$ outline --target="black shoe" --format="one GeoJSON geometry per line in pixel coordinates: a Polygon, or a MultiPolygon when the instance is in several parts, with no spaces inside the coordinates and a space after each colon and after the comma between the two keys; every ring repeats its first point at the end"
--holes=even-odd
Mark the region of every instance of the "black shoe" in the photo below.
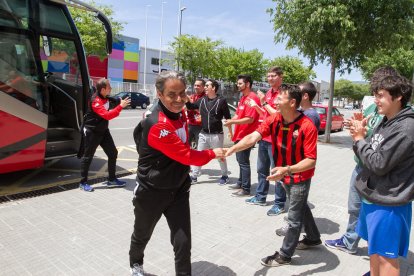
{"type": "Polygon", "coordinates": [[[304,235],[304,238],[298,242],[296,249],[300,250],[304,250],[309,248],[312,247],[317,246],[323,243],[322,242],[320,239],[313,241],[308,239],[306,235],[304,235]]]}
{"type": "Polygon", "coordinates": [[[248,191],[242,190],[242,189],[238,191],[233,193],[232,194],[233,197],[239,197],[250,196],[250,192],[248,191]]]}
{"type": "Polygon", "coordinates": [[[237,184],[229,185],[228,188],[229,190],[236,189],[241,189],[241,185],[240,185],[236,183],[237,184]]]}
{"type": "Polygon", "coordinates": [[[268,256],[262,259],[261,260],[261,264],[265,266],[271,267],[275,267],[283,265],[287,265],[291,263],[291,258],[284,257],[281,255],[276,251],[274,255],[268,256]]]}

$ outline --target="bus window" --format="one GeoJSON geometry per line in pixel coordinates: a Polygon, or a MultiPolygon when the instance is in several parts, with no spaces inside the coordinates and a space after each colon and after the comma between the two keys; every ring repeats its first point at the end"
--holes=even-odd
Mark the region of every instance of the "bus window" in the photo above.
{"type": "Polygon", "coordinates": [[[9,95],[37,109],[43,110],[42,96],[39,85],[36,65],[29,42],[23,35],[0,33],[0,91],[9,95]]]}
{"type": "Polygon", "coordinates": [[[45,30],[52,31],[56,31],[60,33],[65,33],[72,34],[71,28],[66,16],[61,8],[57,6],[47,4],[40,3],[39,8],[40,6],[40,27],[45,30]]]}
{"type": "Polygon", "coordinates": [[[42,65],[45,72],[53,73],[55,77],[68,81],[77,85],[82,85],[82,82],[78,57],[75,46],[74,42],[69,40],[61,39],[53,37],[41,36],[43,37],[39,40],[41,44],[45,41],[48,41],[51,45],[52,52],[47,55],[44,51],[43,45],[40,45],[40,55],[42,59],[42,65]]]}

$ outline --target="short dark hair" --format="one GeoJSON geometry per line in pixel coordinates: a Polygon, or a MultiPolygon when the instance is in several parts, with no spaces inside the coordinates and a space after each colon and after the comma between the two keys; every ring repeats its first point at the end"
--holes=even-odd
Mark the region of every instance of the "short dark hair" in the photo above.
{"type": "Polygon", "coordinates": [[[306,93],[307,93],[310,101],[312,101],[316,95],[317,91],[316,87],[315,86],[312,82],[308,81],[304,81],[306,82],[303,82],[298,85],[301,90],[302,96],[306,93]]]}
{"type": "Polygon", "coordinates": [[[283,75],[283,71],[281,67],[275,66],[272,67],[268,69],[268,73],[274,73],[280,76],[281,75],[283,75]]]}
{"type": "Polygon", "coordinates": [[[401,107],[403,108],[406,106],[410,99],[412,94],[412,90],[413,88],[410,82],[405,77],[401,76],[396,76],[390,75],[383,78],[378,85],[378,89],[373,93],[376,94],[381,90],[386,90],[391,96],[393,100],[398,97],[401,96],[401,107]]]}
{"type": "Polygon", "coordinates": [[[102,78],[98,80],[96,84],[96,90],[99,94],[101,91],[101,90],[107,88],[108,83],[108,79],[104,78],[102,78]]]}
{"type": "Polygon", "coordinates": [[[282,84],[280,88],[280,91],[283,92],[288,92],[289,99],[295,99],[296,103],[296,107],[297,109],[300,105],[302,97],[302,94],[300,89],[298,85],[292,84],[282,84]]]}
{"type": "Polygon", "coordinates": [[[250,86],[248,87],[252,88],[253,80],[252,82],[252,77],[250,75],[246,74],[241,74],[237,76],[237,80],[242,79],[243,79],[244,83],[248,83],[246,82],[250,83],[250,86]]]}
{"type": "Polygon", "coordinates": [[[218,92],[220,88],[220,85],[216,80],[212,79],[208,79],[208,82],[209,80],[212,84],[213,89],[214,87],[215,93],[219,93],[218,92]]]}
{"type": "Polygon", "coordinates": [[[390,66],[383,66],[385,67],[381,67],[375,70],[370,80],[370,90],[372,94],[374,94],[379,90],[378,88],[383,78],[389,76],[400,76],[399,72],[397,70],[390,66]]]}
{"type": "Polygon", "coordinates": [[[181,81],[186,88],[186,81],[185,77],[183,73],[171,70],[172,71],[164,71],[159,74],[156,79],[155,85],[158,92],[163,93],[164,91],[165,86],[165,82],[169,79],[176,79],[181,81]]]}
{"type": "Polygon", "coordinates": [[[206,81],[202,78],[196,78],[195,83],[197,81],[201,81],[203,86],[205,86],[206,81]]]}

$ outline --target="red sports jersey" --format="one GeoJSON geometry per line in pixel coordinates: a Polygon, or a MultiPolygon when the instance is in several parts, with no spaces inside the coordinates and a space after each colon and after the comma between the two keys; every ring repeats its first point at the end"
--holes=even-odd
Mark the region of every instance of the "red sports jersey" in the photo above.
{"type": "Polygon", "coordinates": [[[247,96],[243,96],[240,100],[237,107],[236,111],[237,119],[240,119],[248,117],[253,118],[253,122],[249,124],[235,124],[234,134],[232,141],[235,142],[240,140],[249,134],[256,130],[257,126],[258,126],[259,122],[258,123],[259,116],[255,109],[249,106],[248,101],[249,99],[253,99],[257,104],[257,105],[261,106],[260,101],[257,95],[253,91],[247,96]]]}
{"type": "MultiPolygon", "coordinates": [[[[317,130],[311,120],[302,113],[300,115],[294,122],[288,124],[284,124],[282,115],[280,113],[276,113],[264,121],[257,130],[263,137],[270,135],[272,139],[272,148],[274,161],[276,167],[283,167],[289,165],[294,165],[307,158],[314,159],[316,160],[317,154],[317,130]]],[[[295,173],[291,176],[287,175],[283,180],[285,184],[299,183],[311,178],[314,174],[314,168],[298,173],[295,173]]]]}
{"type": "MultiPolygon", "coordinates": [[[[197,110],[187,110],[187,114],[189,122],[189,124],[194,125],[201,126],[201,119],[200,112],[197,110]]],[[[198,102],[196,101],[204,96],[205,96],[205,92],[202,92],[204,93],[198,94],[197,93],[190,96],[191,102],[193,103],[198,102]]]]}
{"type": "MultiPolygon", "coordinates": [[[[265,95],[265,100],[268,104],[268,105],[277,110],[276,103],[276,99],[279,93],[279,90],[275,90],[272,88],[270,89],[269,89],[265,95]]],[[[265,121],[269,116],[271,116],[265,107],[264,106],[265,113],[261,116],[260,117],[259,122],[261,123],[265,121]]],[[[261,139],[270,143],[272,142],[270,135],[265,137],[264,137],[261,139]]]]}

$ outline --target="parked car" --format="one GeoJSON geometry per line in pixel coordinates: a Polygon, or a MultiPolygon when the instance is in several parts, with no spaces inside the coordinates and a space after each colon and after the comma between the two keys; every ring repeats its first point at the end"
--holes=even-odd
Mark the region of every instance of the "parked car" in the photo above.
{"type": "MultiPolygon", "coordinates": [[[[344,126],[344,118],[343,116],[336,107],[333,107],[332,114],[332,120],[331,131],[342,131],[344,126]]],[[[325,130],[328,111],[328,106],[326,105],[314,105],[315,110],[317,111],[320,117],[320,122],[321,122],[319,130],[319,132],[324,132],[325,130]]]]}
{"type": "Polygon", "coordinates": [[[344,106],[345,109],[352,110],[354,109],[354,105],[352,104],[348,104],[344,106]]]}
{"type": "MultiPolygon", "coordinates": [[[[224,133],[224,146],[227,147],[228,147],[234,144],[233,143],[230,138],[229,140],[228,133],[228,129],[227,127],[223,127],[224,133]]],[[[148,110],[143,113],[143,119],[147,117],[152,113],[156,106],[158,101],[158,99],[154,99],[153,104],[150,105],[148,109],[148,110]]],[[[235,113],[236,109],[236,107],[230,104],[228,104],[230,112],[231,117],[233,117],[235,113]]],[[[191,143],[190,144],[193,149],[197,149],[198,141],[194,140],[189,142],[191,143]]]]}
{"type": "Polygon", "coordinates": [[[113,96],[114,97],[119,97],[123,99],[127,98],[125,97],[130,97],[131,101],[130,106],[133,110],[134,109],[138,106],[142,108],[142,109],[146,109],[150,103],[149,97],[141,93],[137,92],[120,92],[113,96]]]}

